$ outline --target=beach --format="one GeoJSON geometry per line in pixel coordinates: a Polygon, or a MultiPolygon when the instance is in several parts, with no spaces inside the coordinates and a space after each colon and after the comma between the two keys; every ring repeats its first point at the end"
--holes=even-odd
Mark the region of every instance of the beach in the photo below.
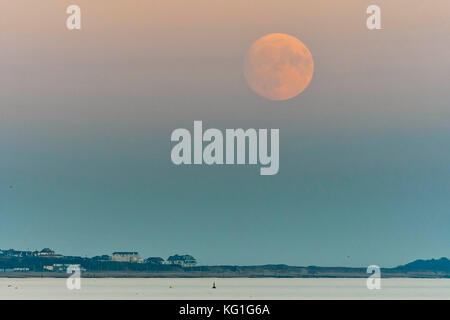
{"type": "Polygon", "coordinates": [[[450,299],[450,279],[428,279],[390,278],[381,280],[381,290],[368,290],[366,284],[366,279],[344,278],[210,278],[103,278],[99,279],[91,278],[81,278],[81,290],[68,290],[65,278],[0,278],[0,300],[15,299],[55,299],[59,300],[86,299],[90,300],[109,299],[117,299],[194,300],[199,299],[206,300],[223,299],[227,300],[264,299],[288,300],[319,299],[450,299]],[[212,282],[216,283],[217,289],[212,289],[212,282]]]}

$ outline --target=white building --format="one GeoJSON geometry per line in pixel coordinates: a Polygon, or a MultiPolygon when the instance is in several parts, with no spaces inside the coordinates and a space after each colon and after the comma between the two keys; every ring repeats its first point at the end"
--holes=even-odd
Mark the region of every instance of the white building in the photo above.
{"type": "Polygon", "coordinates": [[[125,262],[138,262],[141,260],[139,256],[138,252],[114,252],[112,255],[111,259],[112,261],[125,262]]]}

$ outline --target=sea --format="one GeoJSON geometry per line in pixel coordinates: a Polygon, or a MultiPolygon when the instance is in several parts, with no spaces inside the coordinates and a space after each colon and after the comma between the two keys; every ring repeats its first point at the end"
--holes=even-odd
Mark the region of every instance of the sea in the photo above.
{"type": "Polygon", "coordinates": [[[450,279],[427,279],[393,278],[381,279],[380,289],[368,289],[365,278],[81,278],[79,289],[67,289],[67,279],[61,278],[0,278],[0,299],[68,299],[159,299],[177,300],[184,299],[190,300],[229,299],[235,300],[248,299],[273,299],[277,300],[306,299],[450,299],[450,279]],[[217,288],[212,289],[214,282],[217,288]]]}

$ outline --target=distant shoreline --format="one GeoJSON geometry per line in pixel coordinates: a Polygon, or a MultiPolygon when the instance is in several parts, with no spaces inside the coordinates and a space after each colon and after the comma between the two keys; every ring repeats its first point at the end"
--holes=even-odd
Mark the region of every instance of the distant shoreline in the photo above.
{"type": "MultiPolygon", "coordinates": [[[[309,266],[292,266],[280,264],[245,266],[220,265],[216,266],[192,266],[170,265],[158,263],[146,263],[107,261],[96,261],[92,259],[74,258],[54,258],[50,257],[36,258],[32,257],[15,259],[7,258],[0,259],[0,278],[66,278],[70,275],[66,271],[69,266],[74,264],[80,267],[82,277],[87,278],[367,278],[372,274],[367,272],[367,267],[331,267],[309,266]],[[55,266],[50,268],[47,266],[55,266]]],[[[450,260],[444,257],[439,259],[421,260],[416,260],[408,264],[391,268],[380,268],[382,278],[427,278],[431,279],[444,278],[450,278],[450,260]]]]}
{"type": "MultiPolygon", "coordinates": [[[[354,268],[310,267],[270,266],[250,266],[244,267],[222,266],[209,266],[207,267],[197,267],[180,269],[169,271],[86,271],[81,274],[82,278],[367,278],[371,275],[367,273],[365,268],[354,268]]],[[[425,278],[429,279],[450,278],[450,272],[422,271],[405,271],[392,268],[381,268],[381,278],[425,278]]],[[[27,272],[0,272],[0,278],[67,278],[70,274],[62,272],[43,272],[29,271],[27,272]]]]}

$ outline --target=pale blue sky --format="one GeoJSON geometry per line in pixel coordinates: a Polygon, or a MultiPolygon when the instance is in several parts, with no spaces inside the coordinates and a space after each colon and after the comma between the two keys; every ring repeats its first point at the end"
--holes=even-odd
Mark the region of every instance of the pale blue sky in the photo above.
{"type": "MultiPolygon", "coordinates": [[[[0,5],[0,11],[26,15],[4,20],[0,33],[5,49],[1,51],[0,104],[0,248],[35,249],[50,247],[66,255],[94,255],[136,249],[145,257],[190,253],[203,264],[253,264],[284,263],[294,265],[394,266],[418,258],[449,256],[450,229],[450,123],[448,70],[450,66],[449,21],[443,17],[449,1],[436,1],[435,6],[421,7],[422,1],[390,3],[380,0],[384,12],[383,30],[371,32],[365,28],[365,1],[349,4],[342,8],[311,5],[311,14],[307,13],[308,1],[300,2],[304,10],[294,15],[289,1],[280,1],[280,11],[259,13],[271,22],[256,20],[246,23],[240,6],[233,17],[232,4],[221,3],[230,15],[215,19],[208,17],[191,24],[175,15],[160,15],[148,20],[128,6],[122,16],[101,17],[101,11],[85,2],[88,15],[79,34],[66,33],[63,27],[50,27],[62,19],[57,12],[64,4],[42,7],[46,21],[36,25],[22,24],[33,11],[22,10],[27,1],[20,0],[15,8],[11,3],[0,5]],[[179,127],[192,129],[194,120],[202,120],[205,128],[280,128],[280,172],[274,176],[260,176],[258,166],[174,166],[170,160],[170,132],[179,127]],[[257,96],[247,87],[242,72],[244,55],[251,42],[269,32],[286,32],[301,39],[313,53],[316,69],[309,89],[290,101],[272,102],[257,96]],[[236,25],[244,29],[237,34],[236,25]]],[[[200,8],[208,11],[206,2],[198,1],[200,8]]]]}

